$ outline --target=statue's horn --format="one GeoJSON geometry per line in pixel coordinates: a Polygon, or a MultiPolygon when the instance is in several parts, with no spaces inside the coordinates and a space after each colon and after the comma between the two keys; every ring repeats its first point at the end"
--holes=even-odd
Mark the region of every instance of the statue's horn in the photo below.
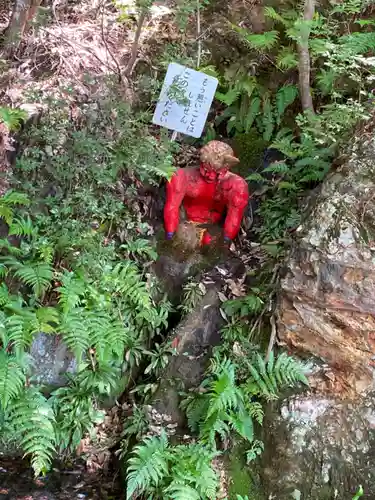
{"type": "Polygon", "coordinates": [[[239,159],[232,155],[225,155],[224,157],[224,161],[225,165],[226,165],[230,168],[238,164],[240,161],[239,159]]]}

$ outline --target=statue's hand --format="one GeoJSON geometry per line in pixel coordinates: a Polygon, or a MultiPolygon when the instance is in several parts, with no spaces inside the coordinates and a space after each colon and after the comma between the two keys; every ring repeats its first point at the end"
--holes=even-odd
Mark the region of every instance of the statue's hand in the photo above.
{"type": "Polygon", "coordinates": [[[171,240],[173,238],[174,234],[174,232],[166,232],[166,238],[167,240],[171,240]]]}

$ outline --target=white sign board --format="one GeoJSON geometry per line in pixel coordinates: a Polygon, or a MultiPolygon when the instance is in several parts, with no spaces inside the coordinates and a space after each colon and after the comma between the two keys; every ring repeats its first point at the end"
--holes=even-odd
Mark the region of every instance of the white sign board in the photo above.
{"type": "Polygon", "coordinates": [[[210,107],[213,100],[218,83],[216,78],[175,63],[170,63],[168,68],[159,100],[157,104],[153,118],[153,123],[184,134],[197,138],[201,137],[210,107]]]}

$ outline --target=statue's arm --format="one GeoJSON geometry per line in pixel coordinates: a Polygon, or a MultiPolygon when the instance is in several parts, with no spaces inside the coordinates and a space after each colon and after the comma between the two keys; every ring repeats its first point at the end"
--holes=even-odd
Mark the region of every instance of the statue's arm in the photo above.
{"type": "Polygon", "coordinates": [[[235,238],[239,232],[243,215],[249,200],[248,184],[241,178],[235,180],[231,190],[233,194],[228,201],[227,210],[227,214],[224,225],[224,240],[231,240],[235,238]]]}
{"type": "Polygon", "coordinates": [[[185,173],[182,169],[178,169],[173,176],[171,180],[167,183],[166,190],[166,203],[164,209],[164,225],[167,237],[171,238],[178,228],[179,222],[179,210],[186,192],[186,184],[187,182],[185,173]]]}

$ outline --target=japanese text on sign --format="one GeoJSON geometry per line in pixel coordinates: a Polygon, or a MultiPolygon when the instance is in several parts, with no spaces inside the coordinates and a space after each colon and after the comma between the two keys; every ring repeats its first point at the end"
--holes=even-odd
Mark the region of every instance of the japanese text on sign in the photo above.
{"type": "Polygon", "coordinates": [[[170,63],[168,69],[153,118],[153,123],[184,134],[197,138],[201,137],[210,107],[219,81],[215,78],[175,63],[170,63]]]}

